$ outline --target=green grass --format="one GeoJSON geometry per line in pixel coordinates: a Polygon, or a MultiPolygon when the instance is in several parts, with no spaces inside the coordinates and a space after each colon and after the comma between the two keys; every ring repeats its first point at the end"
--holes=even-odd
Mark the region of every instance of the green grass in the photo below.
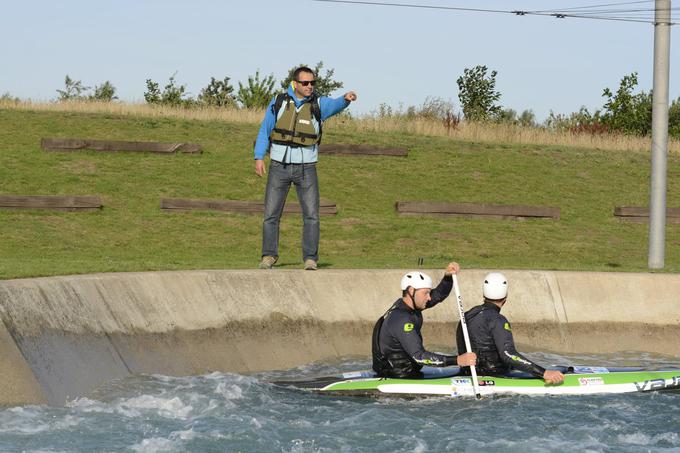
{"type": "MultiPolygon", "coordinates": [[[[393,133],[373,133],[354,136],[347,131],[334,132],[332,122],[325,128],[325,142],[355,142],[408,147],[408,158],[320,156],[319,173],[322,198],[336,202],[340,213],[334,217],[322,217],[320,255],[321,268],[416,268],[418,257],[425,257],[425,267],[441,267],[452,258],[468,268],[493,268],[646,271],[647,264],[648,225],[622,222],[611,215],[615,205],[647,205],[649,194],[649,153],[463,142],[445,138],[393,133]],[[507,204],[549,205],[561,207],[561,220],[483,220],[458,218],[398,217],[394,205],[397,200],[421,200],[507,204]]],[[[0,279],[96,272],[189,269],[255,268],[260,260],[261,216],[208,212],[165,213],[159,209],[160,197],[262,200],[266,181],[255,176],[251,148],[259,125],[99,114],[0,110],[0,195],[101,195],[105,206],[100,212],[65,212],[0,210],[0,279]],[[41,137],[68,137],[202,143],[203,155],[166,155],[92,152],[52,153],[39,149],[41,137]]],[[[301,219],[287,214],[282,221],[280,260],[282,267],[301,268],[301,219]]],[[[680,225],[667,226],[666,271],[680,271],[680,225]]],[[[680,156],[668,156],[668,206],[680,206],[680,156]]]]}

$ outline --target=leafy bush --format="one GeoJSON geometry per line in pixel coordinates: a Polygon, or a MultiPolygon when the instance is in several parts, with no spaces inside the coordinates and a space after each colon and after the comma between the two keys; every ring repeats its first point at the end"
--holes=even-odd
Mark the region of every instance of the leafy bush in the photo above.
{"type": "Polygon", "coordinates": [[[487,76],[488,67],[479,65],[471,69],[466,68],[463,75],[456,80],[459,87],[459,97],[464,115],[466,120],[475,121],[485,121],[501,115],[502,111],[501,106],[494,104],[500,99],[501,94],[495,91],[496,77],[498,71],[493,71],[487,76]]]}
{"type": "Polygon", "coordinates": [[[59,95],[58,102],[71,101],[92,101],[109,102],[117,98],[115,94],[116,89],[111,82],[107,81],[100,85],[95,86],[92,94],[85,94],[93,88],[83,85],[82,81],[71,79],[69,75],[65,75],[64,90],[57,90],[59,95]]]}
{"type": "Polygon", "coordinates": [[[248,76],[248,85],[244,85],[239,82],[239,87],[236,99],[244,108],[266,108],[269,103],[275,94],[274,86],[276,82],[272,73],[263,79],[260,79],[259,69],[254,76],[248,76]]]}
{"type": "Polygon", "coordinates": [[[169,79],[162,92],[159,90],[159,84],[150,79],[146,80],[147,91],[144,94],[145,101],[150,104],[163,105],[178,107],[191,107],[197,103],[190,97],[186,91],[186,85],[176,85],[175,80],[176,72],[169,79]]]}
{"type": "Polygon", "coordinates": [[[288,87],[293,79],[294,71],[298,68],[304,66],[309,67],[314,70],[316,83],[315,88],[315,93],[319,96],[330,96],[334,91],[343,87],[344,86],[343,82],[333,80],[334,69],[330,69],[326,70],[325,75],[320,74],[323,68],[323,62],[319,61],[314,68],[305,64],[300,64],[288,70],[288,76],[281,81],[281,86],[283,90],[287,90],[288,87]]]}
{"type": "Polygon", "coordinates": [[[229,83],[230,78],[226,77],[221,81],[211,77],[211,80],[208,86],[202,89],[197,99],[200,104],[211,106],[224,107],[234,107],[236,104],[236,97],[232,94],[234,89],[229,83]]]}
{"type": "Polygon", "coordinates": [[[0,96],[0,103],[12,103],[17,104],[21,102],[20,98],[12,96],[9,92],[6,92],[0,96]]]}
{"type": "Polygon", "coordinates": [[[604,112],[601,117],[602,123],[613,130],[629,134],[639,135],[643,136],[649,134],[651,130],[652,116],[652,93],[643,91],[636,94],[632,93],[638,82],[637,72],[634,72],[629,75],[624,76],[615,95],[609,88],[605,88],[602,95],[608,99],[604,106],[604,112]]]}
{"type": "Polygon", "coordinates": [[[497,115],[496,120],[502,123],[507,123],[524,127],[536,127],[536,123],[535,116],[534,112],[530,109],[524,110],[519,116],[514,109],[508,108],[503,110],[497,115]]]}
{"type": "Polygon", "coordinates": [[[64,101],[83,100],[87,98],[84,93],[90,89],[90,87],[84,86],[80,80],[71,79],[69,75],[66,75],[64,84],[65,84],[64,90],[56,90],[59,95],[58,101],[64,101]]]}
{"type": "Polygon", "coordinates": [[[592,114],[583,105],[578,112],[573,112],[569,115],[557,114],[551,111],[544,124],[547,129],[563,132],[570,132],[575,134],[586,133],[594,135],[606,133],[610,130],[608,126],[604,124],[601,119],[601,114],[599,110],[592,114]]]}
{"type": "Polygon", "coordinates": [[[93,94],[88,97],[88,99],[103,102],[109,102],[113,100],[118,99],[115,95],[116,88],[109,81],[105,81],[102,85],[95,86],[93,94]]]}
{"type": "Polygon", "coordinates": [[[680,138],[680,97],[670,103],[669,112],[669,135],[675,138],[680,138]]]}

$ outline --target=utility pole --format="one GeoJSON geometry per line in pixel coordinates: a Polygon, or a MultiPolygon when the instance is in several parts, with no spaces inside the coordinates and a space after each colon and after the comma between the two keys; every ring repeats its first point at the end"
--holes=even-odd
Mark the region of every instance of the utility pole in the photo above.
{"type": "Polygon", "coordinates": [[[663,269],[665,254],[666,195],[668,135],[668,110],[671,12],[671,0],[655,0],[654,43],[654,64],[653,87],[651,181],[649,241],[648,269],[663,269]]]}

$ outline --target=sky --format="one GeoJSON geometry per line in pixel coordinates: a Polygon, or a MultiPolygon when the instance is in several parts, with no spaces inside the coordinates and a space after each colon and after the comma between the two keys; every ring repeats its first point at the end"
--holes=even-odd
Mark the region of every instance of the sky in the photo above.
{"type": "MultiPolygon", "coordinates": [[[[360,98],[350,109],[356,115],[374,113],[382,103],[396,108],[422,104],[428,96],[450,100],[459,111],[457,78],[467,69],[480,64],[498,72],[496,90],[501,93],[500,105],[519,111],[531,108],[541,122],[551,112],[568,114],[584,106],[592,111],[603,106],[603,88],[617,89],[622,76],[638,71],[639,89],[650,90],[652,86],[654,28],[651,24],[459,11],[320,2],[309,0],[98,0],[27,0],[3,2],[0,34],[0,93],[41,101],[54,100],[67,75],[90,87],[110,80],[121,100],[141,102],[148,77],[164,86],[171,74],[195,96],[212,78],[230,77],[235,88],[256,72],[282,79],[296,64],[324,62],[325,67],[336,69],[334,78],[345,84],[334,96],[354,89],[360,98]]],[[[389,0],[394,3],[507,10],[546,10],[620,2],[624,0],[389,0]]],[[[671,28],[670,99],[680,98],[679,65],[680,45],[674,44],[677,26],[671,28]]],[[[653,7],[653,1],[625,7],[653,7]]]]}

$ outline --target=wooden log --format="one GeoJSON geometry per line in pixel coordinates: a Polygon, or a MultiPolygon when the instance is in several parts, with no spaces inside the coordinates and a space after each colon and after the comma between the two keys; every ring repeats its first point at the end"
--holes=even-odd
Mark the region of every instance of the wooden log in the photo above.
{"type": "Polygon", "coordinates": [[[413,202],[403,201],[397,201],[396,206],[397,212],[401,215],[426,215],[447,216],[497,218],[501,219],[514,218],[551,218],[557,220],[560,218],[560,208],[547,206],[509,205],[501,205],[465,203],[429,202],[417,201],[413,202]]]}
{"type": "Polygon", "coordinates": [[[103,207],[100,197],[94,196],[30,196],[8,195],[0,195],[0,209],[43,209],[67,211],[96,210],[103,207]]]}
{"type": "MultiPolygon", "coordinates": [[[[192,199],[164,198],[161,201],[161,209],[169,211],[204,210],[219,211],[252,214],[262,214],[264,211],[264,203],[257,201],[226,200],[192,199]]],[[[319,213],[322,215],[337,215],[337,207],[335,203],[324,200],[321,200],[319,213]]],[[[284,213],[301,213],[302,211],[299,203],[295,202],[287,202],[284,208],[284,213]]]]}
{"type": "Polygon", "coordinates": [[[171,153],[201,153],[202,149],[200,145],[191,143],[171,143],[149,142],[127,141],[102,140],[80,139],[56,138],[43,138],[41,141],[41,147],[47,151],[67,151],[90,150],[109,152],[125,151],[134,152],[171,153]]]}
{"type": "MultiPolygon", "coordinates": [[[[630,206],[620,206],[614,208],[614,216],[618,217],[619,219],[639,223],[649,222],[650,209],[646,207],[630,206]]],[[[666,213],[666,223],[680,224],[680,208],[667,208],[666,213]]]]}
{"type": "Polygon", "coordinates": [[[394,156],[407,156],[408,152],[407,149],[401,148],[381,148],[370,145],[342,144],[321,144],[319,147],[319,153],[325,154],[342,155],[371,155],[394,156]]]}

